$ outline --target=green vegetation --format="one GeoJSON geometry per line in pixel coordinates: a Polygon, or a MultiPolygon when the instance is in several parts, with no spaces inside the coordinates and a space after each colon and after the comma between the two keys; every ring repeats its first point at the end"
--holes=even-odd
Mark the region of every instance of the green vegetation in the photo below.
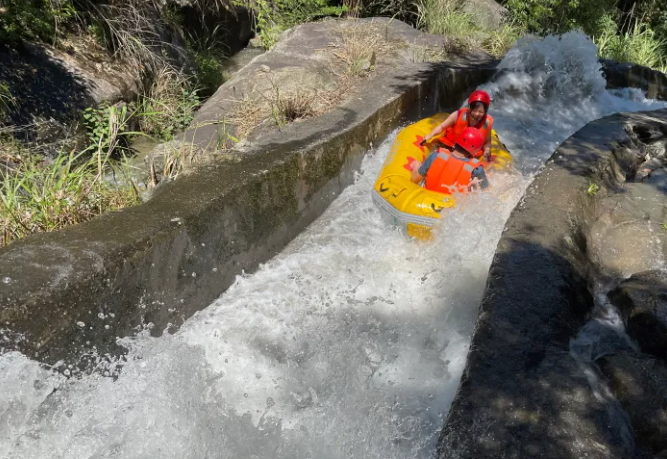
{"type": "Polygon", "coordinates": [[[52,162],[33,159],[21,162],[15,169],[0,173],[0,185],[2,189],[0,196],[0,246],[6,246],[13,240],[23,237],[31,233],[51,231],[73,224],[82,222],[102,213],[133,205],[139,202],[138,190],[123,168],[118,164],[111,163],[105,158],[104,166],[106,171],[111,171],[118,181],[103,179],[97,159],[92,157],[83,161],[83,153],[60,153],[52,162]]]}
{"type": "Polygon", "coordinates": [[[194,117],[194,113],[200,104],[198,92],[187,79],[170,69],[163,69],[155,80],[149,92],[141,97],[138,103],[139,108],[137,114],[141,131],[158,139],[167,141],[173,139],[175,134],[188,126],[194,117]]]}
{"type": "Polygon", "coordinates": [[[600,57],[607,58],[621,62],[635,63],[663,71],[667,68],[667,0],[644,0],[633,2],[610,0],[507,0],[505,5],[509,10],[514,20],[529,32],[541,35],[552,33],[562,33],[572,30],[582,30],[592,38],[598,46],[600,57]]]}
{"type": "Polygon", "coordinates": [[[4,83],[0,82],[0,123],[4,122],[7,117],[11,111],[15,108],[16,103],[15,99],[11,93],[9,87],[4,83]]]}
{"type": "Polygon", "coordinates": [[[270,49],[275,45],[278,35],[283,31],[298,24],[311,21],[318,18],[328,16],[340,16],[349,10],[348,6],[334,0],[241,0],[234,3],[238,5],[251,8],[255,14],[256,22],[256,28],[261,39],[263,48],[270,49]]]}
{"type": "Polygon", "coordinates": [[[47,42],[54,42],[62,26],[73,20],[77,13],[70,0],[4,0],[0,5],[0,43],[16,44],[25,39],[32,40],[38,39],[47,42]]]}
{"type": "Polygon", "coordinates": [[[620,62],[629,62],[638,64],[659,70],[663,72],[667,71],[667,55],[666,57],[667,38],[662,38],[653,30],[643,23],[636,21],[631,29],[621,34],[615,33],[615,31],[606,31],[595,40],[601,56],[610,59],[620,62]]]}
{"type": "MultiPolygon", "coordinates": [[[[128,157],[131,138],[138,135],[150,135],[165,140],[172,139],[175,133],[189,124],[200,101],[188,80],[168,68],[159,73],[150,91],[135,104],[115,106],[104,105],[83,111],[83,122],[87,139],[83,148],[59,153],[51,160],[42,157],[7,134],[8,128],[0,129],[0,228],[0,247],[34,232],[52,231],[68,225],[83,222],[100,214],[140,203],[139,187],[129,173],[128,157]],[[144,132],[131,131],[132,124],[138,124],[144,132]]],[[[177,163],[173,158],[168,166],[170,176],[176,176],[186,160],[179,157],[177,163]]]]}
{"type": "Polygon", "coordinates": [[[503,56],[523,33],[521,28],[509,22],[496,29],[482,27],[474,13],[464,10],[464,2],[460,0],[419,0],[417,4],[418,18],[418,24],[429,33],[445,35],[451,39],[455,48],[459,50],[467,50],[482,49],[496,56],[503,56]]]}
{"type": "Polygon", "coordinates": [[[592,182],[590,182],[587,191],[589,195],[594,196],[599,190],[599,186],[596,184],[592,182]]]}
{"type": "Polygon", "coordinates": [[[137,204],[140,200],[138,188],[128,173],[127,162],[124,156],[119,159],[113,158],[123,151],[118,148],[124,136],[132,134],[127,129],[129,118],[126,107],[106,107],[88,110],[85,114],[89,145],[81,151],[60,152],[51,160],[35,155],[24,146],[10,137],[0,138],[0,161],[3,165],[0,171],[0,246],[5,246],[14,240],[35,232],[53,231],[68,225],[82,222],[102,213],[137,204]]]}

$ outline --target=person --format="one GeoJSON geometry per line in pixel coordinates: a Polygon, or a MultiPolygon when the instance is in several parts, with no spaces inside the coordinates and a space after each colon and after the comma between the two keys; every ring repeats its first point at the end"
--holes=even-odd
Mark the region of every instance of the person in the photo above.
{"type": "Polygon", "coordinates": [[[415,183],[424,182],[424,187],[430,190],[445,193],[451,193],[456,191],[465,192],[477,187],[484,189],[488,187],[489,183],[480,160],[473,156],[479,151],[485,140],[483,134],[477,128],[467,127],[459,136],[452,151],[440,148],[429,155],[422,164],[415,160],[412,164],[411,180],[415,183]]]}
{"type": "Polygon", "coordinates": [[[448,148],[453,148],[455,140],[467,127],[474,127],[481,131],[485,141],[481,152],[474,154],[479,157],[483,153],[484,157],[487,162],[491,160],[491,149],[492,139],[491,134],[493,123],[493,117],[487,114],[490,104],[490,97],[488,93],[482,90],[476,90],[469,96],[467,108],[463,108],[449,115],[447,119],[425,136],[422,142],[423,145],[439,134],[444,133],[438,140],[448,148]]]}

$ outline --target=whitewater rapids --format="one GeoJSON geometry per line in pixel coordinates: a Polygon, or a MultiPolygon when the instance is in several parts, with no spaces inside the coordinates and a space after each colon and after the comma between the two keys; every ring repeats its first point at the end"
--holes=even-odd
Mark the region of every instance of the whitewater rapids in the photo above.
{"type": "Polygon", "coordinates": [[[492,257],[507,218],[533,177],[559,143],[590,121],[615,112],[663,108],[664,104],[648,100],[637,90],[606,91],[593,43],[578,33],[541,40],[527,39],[517,44],[500,64],[500,77],[481,87],[491,93],[496,130],[516,159],[518,173],[494,175],[492,191],[468,197],[440,224],[435,244],[416,244],[388,226],[371,201],[371,187],[396,133],[368,153],[354,184],[346,189],[324,214],[283,251],[254,274],[239,277],[233,286],[209,307],[189,319],[177,333],[152,339],[146,332],[123,342],[129,349],[128,358],[116,380],[99,374],[70,379],[14,351],[0,356],[0,459],[266,458],[364,459],[430,458],[460,378],[492,257]]]}

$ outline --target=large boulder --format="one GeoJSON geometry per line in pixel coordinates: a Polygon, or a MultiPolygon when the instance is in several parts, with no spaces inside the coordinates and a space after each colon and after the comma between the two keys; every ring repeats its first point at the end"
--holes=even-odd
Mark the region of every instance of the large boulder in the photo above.
{"type": "Polygon", "coordinates": [[[613,161],[609,161],[607,179],[603,190],[596,194],[599,182],[591,181],[590,191],[596,198],[594,220],[587,229],[588,256],[601,273],[612,278],[625,278],[637,273],[654,269],[662,265],[667,255],[667,232],[664,227],[667,217],[667,209],[664,204],[664,197],[667,190],[667,171],[665,167],[665,157],[667,142],[667,124],[659,118],[645,117],[625,124],[624,128],[626,137],[619,142],[612,144],[613,161]]]}
{"type": "Polygon", "coordinates": [[[609,293],[609,299],[621,312],[626,323],[628,334],[638,342],[643,351],[662,358],[667,357],[667,273],[660,271],[647,271],[635,275],[624,281],[615,289],[609,293]]]}
{"type": "MultiPolygon", "coordinates": [[[[139,73],[125,64],[113,60],[95,44],[72,39],[64,50],[45,45],[27,44],[20,50],[0,47],[0,82],[5,85],[15,101],[5,122],[10,125],[24,126],[34,123],[41,124],[45,123],[65,125],[78,118],[82,110],[105,100],[111,103],[136,97],[140,84],[139,73]]],[[[37,130],[31,134],[40,134],[37,130]]]]}
{"type": "Polygon", "coordinates": [[[667,451],[667,363],[650,357],[623,353],[602,358],[598,362],[601,370],[608,380],[613,393],[629,416],[633,427],[637,447],[652,455],[658,455],[667,451]]]}

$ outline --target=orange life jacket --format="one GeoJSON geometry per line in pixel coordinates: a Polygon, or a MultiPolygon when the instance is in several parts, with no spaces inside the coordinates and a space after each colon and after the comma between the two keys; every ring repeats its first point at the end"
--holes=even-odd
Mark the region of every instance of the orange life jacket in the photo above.
{"type": "MultiPolygon", "coordinates": [[[[446,129],[443,135],[439,138],[440,142],[450,147],[454,147],[456,140],[463,131],[468,127],[470,127],[468,123],[469,109],[467,108],[463,108],[458,111],[458,117],[455,125],[446,129]]],[[[483,120],[477,125],[472,127],[479,129],[485,139],[487,139],[488,135],[492,128],[493,122],[493,118],[487,114],[483,120]]]]}
{"type": "Polygon", "coordinates": [[[477,158],[460,158],[453,155],[449,150],[439,149],[437,155],[427,173],[425,183],[425,187],[429,190],[445,193],[451,193],[456,191],[463,192],[467,191],[471,181],[473,171],[482,164],[477,158]]]}

